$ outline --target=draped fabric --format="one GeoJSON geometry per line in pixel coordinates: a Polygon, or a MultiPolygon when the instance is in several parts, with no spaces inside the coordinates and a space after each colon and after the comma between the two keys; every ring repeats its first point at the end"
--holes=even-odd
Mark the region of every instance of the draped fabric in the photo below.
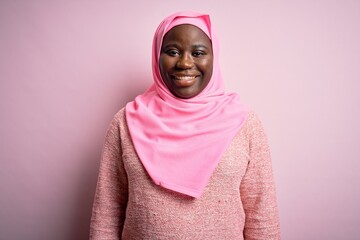
{"type": "Polygon", "coordinates": [[[134,101],[130,102],[126,105],[126,119],[133,144],[141,162],[154,183],[168,189],[197,198],[200,197],[220,159],[234,137],[241,128],[248,113],[247,107],[240,102],[237,93],[225,93],[224,85],[219,66],[219,46],[217,37],[211,24],[209,15],[193,12],[179,12],[169,16],[162,21],[156,31],[153,41],[152,57],[153,85],[144,93],[136,97],[134,101]],[[182,24],[191,24],[201,29],[211,40],[213,51],[213,70],[212,77],[205,89],[196,96],[188,99],[179,98],[173,95],[166,86],[161,77],[159,66],[159,58],[164,35],[172,28],[182,24]]]}

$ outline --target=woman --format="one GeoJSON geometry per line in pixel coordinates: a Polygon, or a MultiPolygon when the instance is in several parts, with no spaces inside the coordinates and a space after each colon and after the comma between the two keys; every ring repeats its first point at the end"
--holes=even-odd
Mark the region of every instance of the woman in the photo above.
{"type": "Polygon", "coordinates": [[[278,213],[269,150],[265,134],[257,116],[240,103],[237,94],[225,94],[218,61],[219,51],[218,43],[208,15],[191,12],[181,12],[169,16],[158,26],[153,42],[152,63],[154,83],[152,87],[116,114],[109,128],[105,141],[93,211],[90,234],[92,239],[275,239],[280,239],[278,213]]]}

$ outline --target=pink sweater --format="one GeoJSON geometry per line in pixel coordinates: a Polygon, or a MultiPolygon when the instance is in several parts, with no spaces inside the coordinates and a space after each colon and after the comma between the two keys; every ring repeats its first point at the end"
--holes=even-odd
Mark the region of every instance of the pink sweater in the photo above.
{"type": "Polygon", "coordinates": [[[261,239],[265,240],[280,239],[279,219],[269,149],[266,137],[260,121],[254,113],[249,114],[243,126],[223,156],[212,176],[202,196],[198,199],[165,189],[154,184],[143,167],[136,153],[127,128],[124,109],[121,109],[115,116],[108,130],[105,140],[91,222],[90,239],[129,239],[133,240],[142,239],[200,239],[213,240],[226,239],[230,240],[241,239],[261,239]]]}

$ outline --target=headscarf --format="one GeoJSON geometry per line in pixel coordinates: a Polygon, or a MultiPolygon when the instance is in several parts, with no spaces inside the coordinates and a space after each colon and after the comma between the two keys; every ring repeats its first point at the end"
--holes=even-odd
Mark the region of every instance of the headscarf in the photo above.
{"type": "Polygon", "coordinates": [[[193,12],[179,12],[169,16],[160,23],[154,35],[152,53],[152,67],[154,83],[145,93],[136,97],[134,101],[130,102],[126,105],[126,119],[132,141],[139,159],[154,183],[167,189],[197,198],[201,196],[211,176],[225,151],[242,126],[247,115],[247,109],[239,100],[236,93],[224,93],[224,87],[219,65],[219,45],[211,23],[209,15],[193,12]],[[203,30],[212,42],[213,54],[213,73],[208,85],[197,96],[187,99],[178,98],[169,91],[161,77],[159,66],[159,59],[164,35],[172,28],[182,24],[191,24],[203,30]]]}

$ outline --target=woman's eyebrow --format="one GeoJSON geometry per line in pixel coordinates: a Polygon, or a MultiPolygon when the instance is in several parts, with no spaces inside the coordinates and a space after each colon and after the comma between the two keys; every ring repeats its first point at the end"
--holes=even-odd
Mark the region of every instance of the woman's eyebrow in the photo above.
{"type": "Polygon", "coordinates": [[[163,45],[163,48],[167,48],[172,47],[179,48],[180,46],[176,43],[169,43],[165,45],[163,45]]]}
{"type": "Polygon", "coordinates": [[[210,48],[205,45],[201,44],[195,44],[191,46],[196,49],[203,48],[208,49],[210,48]]]}
{"type": "MultiPolygon", "coordinates": [[[[176,43],[169,43],[165,45],[164,44],[162,48],[164,48],[162,49],[172,47],[179,48],[180,48],[180,45],[176,43]]],[[[201,48],[205,49],[209,49],[210,48],[203,44],[194,44],[193,43],[192,48],[197,49],[201,48]]]]}

